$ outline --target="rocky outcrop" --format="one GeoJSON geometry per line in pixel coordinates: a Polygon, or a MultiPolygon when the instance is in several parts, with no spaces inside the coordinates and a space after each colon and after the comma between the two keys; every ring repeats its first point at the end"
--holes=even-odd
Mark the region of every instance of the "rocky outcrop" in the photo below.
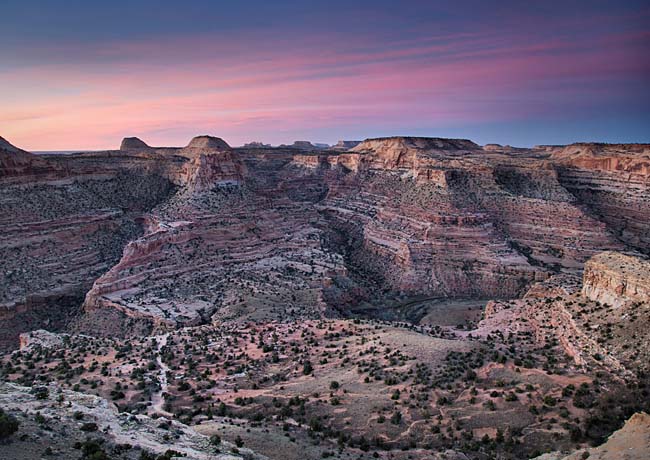
{"type": "Polygon", "coordinates": [[[560,182],[594,215],[604,222],[618,238],[634,248],[646,254],[650,254],[650,144],[575,144],[566,147],[553,149],[552,154],[553,161],[557,168],[560,182]]]}
{"type": "Polygon", "coordinates": [[[57,167],[30,153],[14,146],[5,139],[0,136],[0,182],[22,182],[32,180],[39,177],[51,176],[55,176],[58,171],[57,167]]]}
{"type": "MultiPolygon", "coordinates": [[[[198,433],[188,426],[174,420],[154,419],[144,415],[133,415],[126,412],[119,412],[113,404],[101,397],[63,389],[53,384],[48,385],[45,398],[38,399],[30,388],[8,383],[0,383],[0,406],[6,411],[18,418],[22,426],[29,430],[29,419],[38,414],[45,424],[52,425],[48,430],[48,444],[61,452],[70,452],[64,458],[74,458],[74,443],[86,439],[90,430],[84,427],[94,426],[93,439],[99,439],[102,448],[108,450],[121,445],[136,448],[130,456],[121,458],[137,458],[138,452],[144,451],[161,456],[172,449],[188,459],[205,460],[234,460],[244,458],[255,460],[263,460],[267,458],[258,455],[246,448],[242,448],[239,454],[232,453],[233,445],[224,440],[219,447],[231,453],[221,454],[211,445],[207,437],[198,433]],[[170,433],[173,433],[173,445],[170,441],[170,433]]],[[[13,459],[13,449],[23,440],[16,440],[10,447],[3,447],[3,451],[13,459]]],[[[36,429],[28,435],[28,442],[34,442],[36,429]]]]}
{"type": "Polygon", "coordinates": [[[127,137],[122,140],[120,146],[120,150],[124,151],[133,150],[146,150],[152,148],[140,139],[136,137],[127,137]]]}
{"type": "Polygon", "coordinates": [[[193,191],[198,192],[209,190],[215,187],[230,185],[239,185],[243,180],[245,173],[245,167],[235,156],[231,151],[206,154],[200,154],[185,165],[184,178],[184,183],[187,188],[193,191]]]}
{"type": "Polygon", "coordinates": [[[45,348],[56,348],[62,346],[66,337],[69,335],[65,334],[57,334],[42,329],[20,334],[20,351],[27,351],[36,347],[45,348]]]}
{"type": "Polygon", "coordinates": [[[596,447],[580,449],[568,455],[560,452],[545,454],[536,458],[535,460],[582,460],[586,459],[595,460],[646,460],[650,452],[650,415],[642,412],[633,414],[625,423],[623,427],[613,433],[604,444],[596,447]]]}
{"type": "Polygon", "coordinates": [[[585,297],[617,308],[634,303],[650,303],[650,262],[633,256],[612,252],[607,252],[596,255],[585,264],[583,285],[582,292],[585,297]]]}
{"type": "Polygon", "coordinates": [[[650,361],[650,342],[648,281],[650,277],[649,264],[639,258],[607,251],[592,258],[585,265],[583,279],[567,274],[558,275],[532,286],[521,300],[489,302],[485,309],[485,319],[478,328],[484,332],[497,330],[513,332],[523,328],[532,332],[537,342],[546,343],[556,340],[577,365],[588,367],[601,366],[623,378],[631,378],[638,373],[647,372],[650,361]]]}
{"type": "Polygon", "coordinates": [[[190,142],[185,148],[185,150],[229,150],[230,147],[224,140],[220,138],[207,135],[201,135],[193,138],[190,142]]]}
{"type": "Polygon", "coordinates": [[[546,296],[541,294],[539,287],[532,287],[531,294],[524,300],[500,301],[491,301],[485,306],[484,319],[479,325],[477,334],[484,335],[498,331],[502,333],[517,333],[523,331],[532,335],[537,343],[544,345],[555,342],[559,343],[566,355],[573,359],[575,364],[584,368],[595,366],[606,366],[609,371],[628,378],[633,375],[617,357],[608,353],[607,349],[599,343],[591,330],[584,323],[583,319],[573,306],[568,304],[566,298],[557,296],[558,292],[549,291],[546,296]]]}

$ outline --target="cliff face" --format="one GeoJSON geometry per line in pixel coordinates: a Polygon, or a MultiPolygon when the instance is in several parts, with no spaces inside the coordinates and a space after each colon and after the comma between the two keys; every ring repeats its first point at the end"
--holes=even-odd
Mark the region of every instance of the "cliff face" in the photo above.
{"type": "Polygon", "coordinates": [[[635,257],[613,252],[605,252],[594,257],[587,262],[584,269],[584,282],[582,292],[585,297],[615,307],[619,307],[635,303],[641,303],[650,304],[650,262],[635,257]]]}
{"type": "Polygon", "coordinates": [[[609,232],[605,225],[586,213],[576,198],[560,184],[554,165],[541,153],[530,151],[505,151],[496,146],[487,152],[469,141],[436,139],[387,138],[368,140],[353,149],[355,153],[336,155],[304,155],[294,157],[294,164],[323,175],[329,191],[318,207],[330,220],[332,227],[344,233],[350,243],[347,254],[353,264],[368,270],[393,289],[419,294],[462,296],[511,297],[520,294],[530,282],[542,279],[559,270],[578,271],[587,258],[604,249],[620,249],[624,246],[609,232]]]}
{"type": "Polygon", "coordinates": [[[447,296],[510,297],[524,288],[527,283],[545,277],[543,271],[531,266],[525,257],[514,250],[503,237],[494,220],[483,210],[470,208],[456,204],[454,192],[436,184],[418,185],[412,180],[403,181],[391,175],[375,174],[348,178],[341,184],[332,185],[326,198],[318,205],[333,227],[346,235],[348,258],[359,270],[370,271],[368,278],[378,277],[379,283],[397,291],[422,294],[447,296]]]}
{"type": "Polygon", "coordinates": [[[351,150],[366,155],[365,159],[372,167],[388,169],[407,168],[412,168],[417,165],[418,158],[432,152],[443,152],[457,154],[480,149],[478,145],[468,140],[456,139],[426,138],[399,137],[368,139],[362,142],[351,150]]]}
{"type": "Polygon", "coordinates": [[[648,287],[650,276],[650,265],[645,259],[614,252],[604,252],[593,257],[586,263],[582,280],[573,275],[562,274],[532,286],[523,299],[519,300],[489,302],[485,310],[485,318],[478,330],[499,330],[505,333],[522,327],[531,331],[537,342],[544,343],[555,340],[561,344],[567,354],[573,358],[576,364],[588,368],[603,367],[621,378],[628,378],[640,372],[647,372],[650,366],[650,297],[648,287]]]}
{"type": "Polygon", "coordinates": [[[596,216],[622,241],[645,254],[650,254],[650,145],[646,144],[613,145],[607,144],[576,144],[567,147],[555,149],[553,153],[553,160],[557,167],[560,182],[583,204],[596,216]]]}
{"type": "Polygon", "coordinates": [[[189,188],[195,191],[199,192],[210,189],[216,186],[233,185],[239,185],[243,179],[245,172],[245,166],[238,160],[234,156],[230,151],[207,154],[200,154],[187,163],[184,173],[184,184],[189,188]]]}
{"type": "Polygon", "coordinates": [[[156,172],[158,168],[146,159],[127,157],[115,161],[109,156],[60,156],[41,157],[14,148],[6,153],[13,162],[3,164],[0,170],[0,286],[0,348],[16,347],[19,333],[40,328],[58,330],[66,327],[79,313],[84,296],[95,280],[118,261],[123,247],[140,233],[138,221],[141,214],[167,198],[174,190],[173,184],[156,172]]]}
{"type": "Polygon", "coordinates": [[[146,234],[126,247],[119,263],[97,280],[85,299],[84,310],[91,317],[101,321],[114,310],[122,314],[122,323],[117,322],[102,331],[92,330],[92,321],[85,321],[83,330],[98,334],[125,334],[129,330],[122,326],[131,320],[147,319],[154,327],[161,328],[201,324],[209,321],[282,320],[293,318],[310,318],[337,315],[324,301],[324,293],[332,283],[334,277],[345,276],[346,270],[341,257],[324,247],[319,223],[322,219],[312,207],[289,199],[273,170],[281,167],[283,162],[268,164],[263,159],[246,165],[248,173],[238,186],[194,190],[189,194],[179,194],[165,206],[160,208],[146,223],[146,234]],[[251,180],[258,175],[269,182],[251,180]]]}
{"type": "Polygon", "coordinates": [[[40,177],[48,175],[54,175],[58,172],[55,166],[28,152],[14,146],[5,139],[0,136],[0,182],[18,182],[35,177],[40,177]]]}
{"type": "Polygon", "coordinates": [[[0,293],[12,340],[17,339],[21,322],[42,328],[46,314],[27,321],[17,313],[46,312],[65,302],[78,305],[86,292],[85,310],[96,315],[103,310],[164,326],[204,322],[214,318],[265,318],[337,316],[362,301],[379,302],[387,295],[511,298],[522,295],[530,285],[558,273],[580,274],[585,261],[603,250],[625,250],[643,243],[648,219],[642,206],[634,216],[629,210],[616,222],[613,213],[601,215],[593,210],[606,204],[601,198],[611,193],[625,201],[644,203],[645,187],[618,188],[628,177],[638,182],[644,173],[642,147],[617,146],[619,166],[606,165],[616,187],[592,179],[606,166],[585,161],[614,155],[609,150],[582,155],[556,148],[520,149],[495,145],[485,149],[467,140],[401,137],[366,140],[349,152],[317,151],[310,148],[232,149],[219,138],[200,135],[183,148],[141,148],[130,142],[134,149],[44,158],[57,174],[13,176],[3,187],[0,203],[6,231],[0,238],[5,281],[0,293]],[[626,227],[622,234],[614,228],[617,222],[626,227]]]}

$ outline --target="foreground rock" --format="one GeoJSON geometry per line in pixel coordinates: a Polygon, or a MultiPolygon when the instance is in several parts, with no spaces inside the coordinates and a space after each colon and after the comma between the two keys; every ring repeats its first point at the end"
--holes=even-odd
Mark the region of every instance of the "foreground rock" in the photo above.
{"type": "MultiPolygon", "coordinates": [[[[638,271],[632,268],[645,267],[647,262],[643,259],[612,252],[596,255],[587,262],[582,282],[571,276],[562,275],[535,286],[520,300],[490,302],[486,307],[485,318],[481,326],[488,331],[499,329],[505,332],[524,327],[532,331],[539,341],[557,341],[576,364],[586,368],[603,367],[625,380],[638,375],[643,376],[650,368],[650,304],[647,297],[631,301],[622,286],[627,286],[628,279],[631,292],[635,292],[632,274],[639,275],[638,271]]],[[[644,274],[640,285],[646,287],[649,278],[644,274]]]]}
{"type": "Polygon", "coordinates": [[[582,460],[586,459],[597,460],[646,460],[650,455],[650,415],[643,413],[636,413],[627,421],[623,427],[612,434],[603,445],[593,448],[581,449],[569,455],[565,455],[561,453],[546,454],[539,457],[535,460],[582,460]]]}
{"type": "Polygon", "coordinates": [[[69,335],[53,333],[42,329],[20,334],[20,350],[25,351],[31,350],[37,347],[41,349],[46,349],[57,348],[63,346],[66,340],[69,339],[69,335]]]}
{"type": "Polygon", "coordinates": [[[48,447],[53,455],[59,455],[65,458],[75,458],[79,455],[75,450],[100,450],[107,456],[95,458],[128,459],[144,458],[142,452],[157,456],[175,450],[177,456],[198,460],[265,459],[247,449],[233,451],[234,445],[224,442],[217,446],[212,445],[207,437],[199,434],[189,427],[178,422],[125,413],[118,413],[115,407],[105,399],[95,396],[62,389],[55,385],[30,388],[0,382],[0,407],[19,419],[21,427],[11,443],[0,448],[5,458],[24,459],[40,458],[48,447]],[[31,420],[36,417],[37,428],[31,420]]]}

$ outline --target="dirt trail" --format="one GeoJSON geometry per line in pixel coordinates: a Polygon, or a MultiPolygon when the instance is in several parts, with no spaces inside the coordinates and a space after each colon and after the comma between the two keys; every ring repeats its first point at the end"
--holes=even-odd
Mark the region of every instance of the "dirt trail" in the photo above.
{"type": "Polygon", "coordinates": [[[156,337],[157,343],[158,343],[157,350],[156,362],[160,370],[159,378],[160,390],[152,396],[152,408],[153,412],[169,416],[173,415],[163,409],[165,401],[163,395],[167,392],[168,384],[167,373],[170,369],[162,360],[161,355],[161,351],[164,346],[166,346],[169,334],[168,333],[156,337]]]}

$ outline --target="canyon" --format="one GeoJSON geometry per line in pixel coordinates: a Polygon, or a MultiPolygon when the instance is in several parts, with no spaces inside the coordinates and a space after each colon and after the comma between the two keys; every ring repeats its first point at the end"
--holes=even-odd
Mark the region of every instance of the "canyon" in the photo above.
{"type": "MultiPolygon", "coordinates": [[[[183,147],[153,147],[138,138],[125,138],[117,150],[59,155],[33,155],[0,138],[0,309],[3,390],[20,398],[28,410],[1,399],[27,424],[37,404],[28,393],[42,373],[51,391],[76,405],[93,403],[97,417],[115,433],[104,440],[116,450],[134,428],[123,414],[130,412],[144,428],[167,416],[178,423],[179,449],[193,458],[208,458],[210,435],[225,437],[223,447],[239,458],[294,458],[296,444],[312,458],[363,456],[370,441],[377,456],[396,459],[436,451],[437,458],[527,458],[543,454],[546,445],[567,451],[604,440],[636,411],[648,410],[647,377],[650,371],[650,144],[580,144],[518,148],[493,144],[482,146],[465,139],[392,137],[340,142],[332,148],[304,141],[277,147],[257,142],[234,148],[218,137],[202,134],[183,147]],[[265,436],[285,437],[287,444],[268,445],[265,436]],[[80,392],[89,392],[99,399],[84,401],[80,392]],[[234,438],[241,439],[250,450],[236,448],[234,438]]],[[[145,447],[163,456],[160,432],[145,447]]],[[[647,415],[632,420],[648,433],[647,415]]],[[[54,405],[45,411],[51,418],[62,417],[54,405]]]]}

